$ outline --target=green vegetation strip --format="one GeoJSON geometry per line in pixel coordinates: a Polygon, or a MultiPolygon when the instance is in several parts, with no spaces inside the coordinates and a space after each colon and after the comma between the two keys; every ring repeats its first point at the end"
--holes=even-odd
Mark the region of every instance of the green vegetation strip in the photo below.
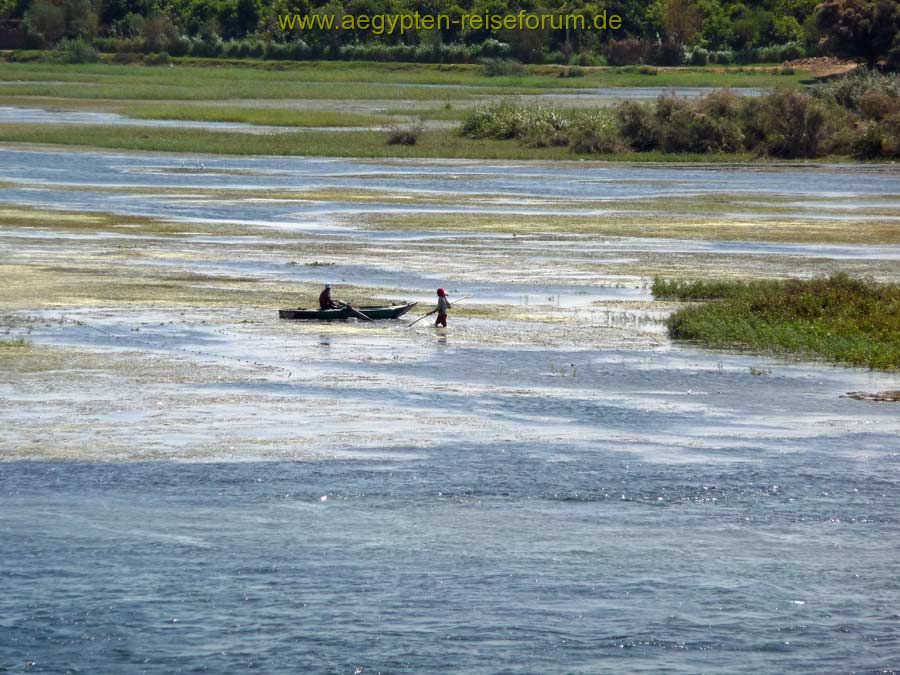
{"type": "Polygon", "coordinates": [[[216,122],[232,122],[261,125],[309,127],[363,127],[383,125],[391,120],[386,116],[348,112],[324,110],[311,110],[252,108],[232,106],[207,106],[177,104],[149,105],[125,106],[118,111],[129,117],[140,119],[205,121],[216,122]]]}
{"type": "Polygon", "coordinates": [[[519,76],[487,77],[479,66],[393,63],[343,62],[296,62],[279,65],[279,70],[272,70],[268,62],[213,62],[214,67],[180,65],[170,68],[159,68],[137,65],[5,63],[0,71],[0,82],[7,82],[3,89],[23,94],[40,89],[40,95],[79,98],[183,99],[188,100],[323,98],[454,100],[469,94],[528,94],[550,89],[557,90],[602,87],[754,87],[798,86],[811,80],[808,73],[781,74],[778,68],[676,68],[642,69],[635,67],[608,68],[585,68],[583,77],[573,78],[559,77],[560,69],[553,67],[534,68],[519,76]],[[408,85],[441,85],[420,87],[408,85]]]}
{"type": "Polygon", "coordinates": [[[689,306],[675,312],[667,322],[672,338],[695,340],[708,347],[746,349],[767,353],[796,355],[822,358],[832,362],[885,370],[900,370],[900,284],[885,284],[837,275],[828,278],[805,280],[715,281],[673,281],[655,278],[652,291],[656,298],[706,302],[689,306]]]}
{"type": "Polygon", "coordinates": [[[423,132],[416,145],[387,145],[387,134],[377,131],[310,131],[265,135],[192,129],[115,127],[70,125],[2,124],[0,128],[0,142],[48,144],[162,152],[177,152],[242,155],[327,156],[334,157],[393,158],[505,159],[510,160],[564,160],[580,159],[646,162],[733,162],[751,159],[750,154],[684,154],[653,152],[578,155],[563,147],[531,148],[499,140],[464,138],[452,131],[436,130],[423,132]]]}

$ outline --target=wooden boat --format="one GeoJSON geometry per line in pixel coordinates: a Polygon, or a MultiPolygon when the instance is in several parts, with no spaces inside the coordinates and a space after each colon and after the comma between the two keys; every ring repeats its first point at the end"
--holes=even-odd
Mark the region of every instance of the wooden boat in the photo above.
{"type": "MultiPolygon", "coordinates": [[[[346,307],[328,310],[310,309],[279,309],[279,318],[293,320],[315,320],[322,321],[345,320],[355,316],[353,309],[346,307]]],[[[371,319],[376,320],[399,318],[418,304],[414,302],[409,304],[373,307],[362,306],[354,308],[371,319]]]]}

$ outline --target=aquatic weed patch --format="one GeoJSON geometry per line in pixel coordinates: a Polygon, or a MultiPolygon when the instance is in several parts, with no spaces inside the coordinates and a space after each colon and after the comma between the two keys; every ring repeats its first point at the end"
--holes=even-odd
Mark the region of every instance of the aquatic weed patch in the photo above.
{"type": "Polygon", "coordinates": [[[707,300],[702,304],[695,304],[676,311],[668,320],[669,335],[677,339],[696,340],[709,347],[746,349],[771,353],[793,354],[823,358],[833,362],[886,370],[900,370],[900,284],[877,283],[838,274],[827,278],[753,281],[671,281],[657,278],[653,285],[654,296],[662,299],[707,300]]]}

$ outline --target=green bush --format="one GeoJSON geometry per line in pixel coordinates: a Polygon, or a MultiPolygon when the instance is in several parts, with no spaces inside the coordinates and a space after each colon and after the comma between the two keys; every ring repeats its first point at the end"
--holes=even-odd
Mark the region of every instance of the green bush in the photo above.
{"type": "Polygon", "coordinates": [[[586,75],[586,71],[582,68],[578,66],[569,67],[560,69],[559,74],[559,78],[566,78],[583,77],[586,75]]]}
{"type": "Polygon", "coordinates": [[[806,55],[806,51],[802,43],[794,41],[780,45],[772,45],[760,48],[755,51],[755,57],[754,61],[765,63],[778,63],[802,58],[806,55]]]}
{"type": "Polygon", "coordinates": [[[900,73],[885,74],[860,67],[848,74],[829,82],[810,88],[813,96],[828,103],[832,103],[853,111],[859,111],[864,97],[868,94],[874,93],[888,96],[900,100],[900,73]]]}
{"type": "Polygon", "coordinates": [[[891,158],[893,159],[900,158],[900,113],[895,113],[875,122],[871,122],[867,124],[862,132],[858,137],[853,148],[853,154],[861,159],[891,158]]]}
{"type": "Polygon", "coordinates": [[[654,113],[650,106],[633,101],[624,101],[617,106],[615,110],[616,119],[624,140],[631,149],[638,151],[647,151],[656,149],[660,146],[659,135],[659,130],[654,113]]]}
{"type": "Polygon", "coordinates": [[[550,117],[539,117],[527,124],[521,136],[523,144],[529,147],[560,147],[569,145],[568,123],[550,117]]]}
{"type": "MultiPolygon", "coordinates": [[[[536,135],[543,133],[555,133],[564,130],[569,124],[568,118],[559,112],[547,107],[523,107],[507,101],[503,101],[491,105],[478,107],[469,114],[462,127],[461,133],[472,138],[519,139],[527,137],[531,143],[537,142],[536,135]]],[[[550,145],[549,139],[544,145],[550,145]]]]}
{"type": "Polygon", "coordinates": [[[499,58],[489,58],[481,60],[482,70],[483,74],[488,77],[501,76],[514,76],[516,77],[525,75],[527,72],[526,68],[519,62],[513,59],[499,58]]]}
{"type": "Polygon", "coordinates": [[[286,43],[269,42],[266,47],[264,58],[270,60],[305,60],[317,57],[316,54],[303,40],[298,40],[286,43]]]}
{"type": "Polygon", "coordinates": [[[567,130],[568,142],[572,152],[584,154],[613,154],[625,151],[627,147],[614,116],[605,111],[592,114],[582,113],[576,116],[567,130]]]}
{"type": "Polygon", "coordinates": [[[133,52],[121,52],[113,54],[110,60],[115,64],[133,64],[142,63],[144,60],[144,54],[133,52]]]}
{"type": "Polygon", "coordinates": [[[168,53],[164,52],[159,53],[154,53],[148,54],[143,57],[143,64],[150,66],[166,66],[171,64],[171,59],[168,53]]]}
{"type": "Polygon", "coordinates": [[[709,64],[710,60],[710,53],[705,49],[701,47],[698,47],[693,49],[688,59],[688,63],[693,66],[705,66],[709,64]]]}
{"type": "Polygon", "coordinates": [[[79,39],[67,39],[59,42],[51,60],[61,63],[73,64],[94,63],[99,61],[99,53],[87,40],[79,39]]]}
{"type": "Polygon", "coordinates": [[[753,149],[762,154],[783,158],[816,158],[828,153],[828,126],[833,113],[817,100],[796,91],[782,90],[753,101],[748,107],[747,125],[753,149]]]}

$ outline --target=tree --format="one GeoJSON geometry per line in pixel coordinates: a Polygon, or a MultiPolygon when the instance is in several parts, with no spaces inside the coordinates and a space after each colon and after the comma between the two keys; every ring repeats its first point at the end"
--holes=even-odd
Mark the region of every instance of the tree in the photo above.
{"type": "Polygon", "coordinates": [[[900,30],[900,7],[895,0],[828,0],[816,8],[816,26],[822,35],[821,44],[826,49],[845,56],[865,59],[867,64],[871,68],[875,67],[879,60],[887,56],[900,30]]]}
{"type": "Polygon", "coordinates": [[[260,7],[257,0],[231,0],[220,5],[218,17],[223,29],[224,37],[235,38],[243,37],[256,30],[260,19],[260,7]]]}
{"type": "Polygon", "coordinates": [[[156,14],[146,19],[141,27],[141,34],[144,40],[145,49],[150,52],[164,52],[178,37],[177,32],[170,18],[164,14],[156,14]]]}
{"type": "Polygon", "coordinates": [[[665,0],[663,8],[663,24],[668,38],[676,44],[681,45],[689,43],[697,32],[701,23],[701,16],[692,0],[665,0]]]}
{"type": "Polygon", "coordinates": [[[24,19],[26,27],[29,32],[38,36],[47,44],[55,44],[66,32],[65,12],[61,7],[47,0],[37,0],[26,13],[24,19]]]}
{"type": "Polygon", "coordinates": [[[16,8],[16,0],[0,0],[0,20],[4,19],[10,16],[13,16],[16,8]]]}
{"type": "Polygon", "coordinates": [[[66,26],[66,36],[72,38],[90,38],[95,35],[97,28],[97,16],[93,9],[92,0],[62,0],[62,6],[64,11],[66,26]]]}

